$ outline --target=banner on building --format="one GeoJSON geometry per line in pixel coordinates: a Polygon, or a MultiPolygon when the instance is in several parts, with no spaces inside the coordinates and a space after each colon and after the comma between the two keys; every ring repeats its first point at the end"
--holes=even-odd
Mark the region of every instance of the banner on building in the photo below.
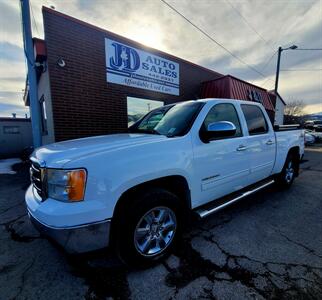
{"type": "Polygon", "coordinates": [[[106,77],[108,82],[144,89],[172,95],[179,95],[179,64],[156,55],[150,52],[144,51],[120,42],[105,38],[106,67],[106,77]]]}

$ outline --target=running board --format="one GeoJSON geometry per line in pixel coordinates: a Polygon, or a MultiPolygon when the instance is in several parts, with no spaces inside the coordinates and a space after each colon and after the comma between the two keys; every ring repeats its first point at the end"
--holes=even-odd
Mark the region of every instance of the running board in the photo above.
{"type": "Polygon", "coordinates": [[[212,207],[202,208],[198,208],[195,212],[200,216],[198,217],[203,218],[224,208],[227,206],[232,204],[256,192],[274,183],[274,180],[270,180],[265,182],[258,186],[254,187],[250,190],[246,190],[235,197],[231,199],[225,200],[224,202],[219,200],[219,199],[214,201],[214,204],[218,204],[216,206],[212,207]]]}

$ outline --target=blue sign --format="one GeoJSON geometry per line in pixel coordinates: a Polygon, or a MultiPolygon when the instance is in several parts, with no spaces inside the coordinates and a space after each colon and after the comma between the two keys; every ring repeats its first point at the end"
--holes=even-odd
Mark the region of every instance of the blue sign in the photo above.
{"type": "Polygon", "coordinates": [[[172,95],[179,95],[179,64],[161,57],[153,54],[107,38],[105,40],[106,64],[106,77],[108,82],[144,89],[172,95]]]}

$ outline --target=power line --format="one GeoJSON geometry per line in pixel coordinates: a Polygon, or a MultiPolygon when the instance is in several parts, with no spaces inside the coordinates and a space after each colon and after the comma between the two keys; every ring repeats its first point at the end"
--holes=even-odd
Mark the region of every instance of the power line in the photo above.
{"type": "Polygon", "coordinates": [[[322,67],[321,69],[282,69],[279,71],[290,72],[294,71],[299,72],[304,71],[302,72],[310,71],[308,72],[313,71],[322,71],[322,67]]]}
{"type": "Polygon", "coordinates": [[[263,68],[260,70],[263,72],[271,61],[277,52],[276,50],[273,54],[265,64],[263,68]]]}
{"type": "Polygon", "coordinates": [[[241,13],[229,0],[226,0],[226,1],[235,11],[244,21],[262,40],[274,51],[275,51],[274,49],[264,37],[255,29],[241,13]]]}
{"type": "Polygon", "coordinates": [[[247,63],[232,52],[229,50],[227,48],[217,41],[202,29],[200,28],[195,24],[191,21],[185,16],[167,2],[164,0],[159,0],[162,2],[179,15],[184,19],[191,25],[207,37],[218,46],[220,47],[228,53],[237,60],[248,67],[250,69],[257,73],[263,77],[266,77],[263,73],[259,71],[255,68],[247,63]]]}
{"type": "Polygon", "coordinates": [[[298,48],[293,50],[295,50],[302,51],[300,50],[307,51],[322,51],[322,48],[298,48]]]}
{"type": "Polygon", "coordinates": [[[260,86],[264,86],[270,79],[271,78],[267,78],[263,83],[259,84],[260,86]]]}
{"type": "MultiPolygon", "coordinates": [[[[262,67],[261,72],[263,72],[272,60],[275,55],[277,52],[276,50],[273,54],[268,60],[265,64],[263,68],[262,67]]],[[[263,86],[269,81],[275,82],[274,81],[274,80],[270,78],[272,76],[267,77],[269,78],[263,80],[262,83],[259,84],[259,86],[263,86]]]]}

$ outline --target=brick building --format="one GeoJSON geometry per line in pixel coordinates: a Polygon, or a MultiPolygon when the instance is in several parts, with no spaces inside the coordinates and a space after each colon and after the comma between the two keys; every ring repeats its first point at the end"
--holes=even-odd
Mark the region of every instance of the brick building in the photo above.
{"type": "MultiPolygon", "coordinates": [[[[81,137],[106,134],[126,131],[129,125],[144,113],[155,107],[184,100],[201,98],[201,87],[203,82],[209,82],[224,76],[221,74],[168,54],[151,48],[48,8],[43,7],[44,29],[44,40],[34,39],[35,58],[38,63],[37,71],[38,75],[38,92],[40,111],[42,116],[43,144],[52,142],[81,137]]],[[[28,88],[23,101],[29,106],[28,88]]],[[[215,92],[211,97],[217,97],[215,92]]]]}

